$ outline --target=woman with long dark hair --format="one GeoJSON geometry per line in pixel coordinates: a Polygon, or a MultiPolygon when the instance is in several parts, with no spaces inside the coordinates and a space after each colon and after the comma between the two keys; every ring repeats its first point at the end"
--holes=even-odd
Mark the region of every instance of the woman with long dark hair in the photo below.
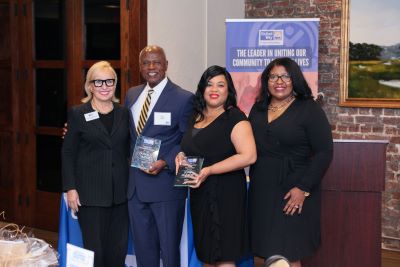
{"type": "Polygon", "coordinates": [[[254,139],[250,125],[244,113],[239,110],[236,105],[236,93],[230,74],[225,68],[218,66],[211,66],[202,75],[198,85],[194,107],[194,114],[190,125],[182,140],[181,145],[182,150],[176,158],[176,166],[180,165],[184,155],[203,157],[204,161],[203,168],[190,184],[190,202],[194,233],[194,239],[197,256],[207,266],[235,266],[235,261],[240,260],[247,251],[246,208],[246,177],[243,168],[255,162],[256,154],[254,139]]]}

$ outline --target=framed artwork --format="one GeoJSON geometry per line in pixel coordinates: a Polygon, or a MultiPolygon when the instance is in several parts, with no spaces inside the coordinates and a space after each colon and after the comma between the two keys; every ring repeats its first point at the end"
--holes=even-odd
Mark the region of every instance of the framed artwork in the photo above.
{"type": "Polygon", "coordinates": [[[400,25],[398,22],[398,15],[400,12],[400,1],[396,0],[384,0],[380,1],[372,0],[342,0],[341,42],[340,65],[340,89],[339,106],[362,107],[375,107],[400,108],[400,25]]]}

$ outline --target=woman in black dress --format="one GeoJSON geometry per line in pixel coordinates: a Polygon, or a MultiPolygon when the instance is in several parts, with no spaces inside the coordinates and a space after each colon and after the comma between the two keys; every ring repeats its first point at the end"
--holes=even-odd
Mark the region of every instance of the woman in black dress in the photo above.
{"type": "Polygon", "coordinates": [[[320,182],[332,158],[333,145],[330,125],[324,112],[317,103],[313,100],[311,90],[296,62],[288,58],[278,58],[271,62],[261,75],[262,88],[259,96],[250,113],[249,118],[255,136],[258,158],[255,164],[251,166],[250,173],[249,206],[250,211],[251,245],[253,253],[259,257],[266,258],[276,254],[282,255],[289,259],[292,267],[302,266],[300,260],[313,254],[320,243],[320,182]]]}
{"type": "Polygon", "coordinates": [[[256,158],[256,149],[251,127],[244,113],[239,110],[236,105],[236,95],[234,86],[230,75],[225,68],[218,66],[211,66],[203,74],[198,85],[194,107],[194,116],[181,142],[182,151],[176,156],[176,166],[180,165],[185,154],[189,156],[198,156],[204,158],[203,168],[190,184],[190,197],[191,213],[194,231],[194,242],[198,258],[208,266],[235,266],[235,261],[241,259],[246,252],[247,235],[246,224],[246,178],[243,168],[255,162],[256,158]]]}

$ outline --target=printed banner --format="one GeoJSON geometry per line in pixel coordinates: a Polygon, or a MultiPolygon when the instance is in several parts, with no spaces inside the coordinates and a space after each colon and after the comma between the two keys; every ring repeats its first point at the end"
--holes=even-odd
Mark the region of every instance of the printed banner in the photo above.
{"type": "Polygon", "coordinates": [[[259,77],[264,68],[274,59],[280,57],[290,57],[298,63],[302,70],[312,90],[314,96],[316,96],[318,91],[318,42],[319,18],[312,18],[308,19],[226,19],[226,64],[227,70],[231,73],[237,92],[238,105],[247,115],[253,104],[261,86],[259,77]]]}

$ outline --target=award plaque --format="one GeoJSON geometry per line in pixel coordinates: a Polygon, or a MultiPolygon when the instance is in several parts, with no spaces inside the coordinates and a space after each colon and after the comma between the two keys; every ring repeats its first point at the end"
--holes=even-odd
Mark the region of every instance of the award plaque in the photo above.
{"type": "Polygon", "coordinates": [[[175,186],[188,186],[189,184],[185,184],[185,182],[189,182],[190,183],[190,180],[200,172],[204,159],[205,158],[190,156],[186,156],[183,161],[179,167],[178,172],[175,179],[175,186]]]}
{"type": "Polygon", "coordinates": [[[152,163],[154,163],[157,159],[161,144],[161,140],[140,135],[137,139],[132,157],[131,166],[134,167],[146,170],[150,169],[152,163]]]}

